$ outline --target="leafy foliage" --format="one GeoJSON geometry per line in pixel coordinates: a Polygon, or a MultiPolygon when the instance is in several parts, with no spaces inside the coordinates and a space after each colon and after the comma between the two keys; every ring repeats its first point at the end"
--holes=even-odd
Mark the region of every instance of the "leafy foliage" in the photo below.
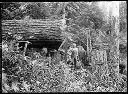
{"type": "MultiPolygon", "coordinates": [[[[92,72],[91,67],[89,68],[84,69],[82,68],[76,70],[72,70],[72,68],[67,65],[66,65],[65,61],[60,61],[61,59],[58,60],[58,57],[55,57],[50,60],[52,61],[49,60],[50,58],[34,59],[36,60],[29,59],[28,57],[24,57],[20,54],[16,54],[12,55],[16,58],[16,61],[12,61],[8,59],[7,60],[7,55],[11,54],[11,52],[8,52],[4,55],[3,56],[2,63],[4,70],[2,73],[2,91],[5,92],[49,92],[69,92],[73,91],[78,92],[84,92],[93,91],[97,92],[100,91],[104,92],[105,91],[115,90],[114,84],[111,84],[111,82],[114,83],[115,81],[115,76],[111,75],[110,76],[102,76],[101,83],[99,83],[99,73],[97,72],[92,72]],[[13,67],[12,65],[10,66],[9,64],[13,64],[13,67]],[[110,87],[114,89],[109,89],[110,87]]],[[[125,76],[121,76],[122,78],[122,80],[120,80],[120,91],[123,91],[126,87],[127,86],[122,83],[126,83],[126,81],[125,76]]],[[[112,71],[110,71],[112,75],[112,71]]]]}
{"type": "Polygon", "coordinates": [[[3,2],[3,20],[5,16],[7,17],[8,15],[9,19],[22,19],[26,16],[28,15],[33,19],[45,19],[47,17],[51,17],[56,16],[60,17],[60,15],[64,14],[64,10],[67,15],[66,18],[69,19],[69,18],[75,20],[73,21],[78,23],[76,24],[83,27],[90,27],[88,26],[92,25],[92,28],[100,28],[102,24],[103,19],[103,14],[102,12],[95,3],[90,5],[84,2],[80,3],[74,2],[63,3],[61,2],[45,3],[37,3],[30,2],[26,3],[18,3],[8,4],[7,8],[6,6],[5,8],[4,4],[7,4],[3,2]],[[11,10],[9,9],[10,7],[11,9],[11,10]],[[85,23],[87,24],[84,24],[85,23]]]}
{"type": "MultiPolygon", "coordinates": [[[[107,63],[109,69],[108,74],[105,74],[105,72],[102,76],[99,72],[104,70],[97,70],[97,66],[95,65],[88,67],[84,68],[80,68],[76,70],[73,70],[72,67],[68,66],[65,61],[61,60],[59,55],[54,57],[54,58],[45,57],[45,55],[37,59],[36,56],[28,57],[24,57],[21,53],[18,53],[14,51],[12,46],[8,48],[9,44],[7,40],[7,44],[5,41],[5,45],[2,45],[2,68],[5,70],[2,70],[2,92],[6,93],[9,92],[27,92],[31,93],[36,92],[34,93],[45,92],[73,92],[71,91],[80,92],[108,92],[121,91],[125,92],[127,91],[126,87],[127,79],[126,81],[127,76],[123,74],[116,75],[114,70],[114,60],[112,60],[112,57],[111,53],[106,56],[110,57],[107,63]],[[119,77],[119,79],[116,78],[119,77]],[[34,57],[34,61],[33,58],[34,57]]],[[[86,43],[87,39],[85,38],[86,36],[85,28],[89,28],[91,35],[92,39],[92,43],[95,43],[96,39],[99,34],[101,29],[102,35],[102,39],[106,40],[110,45],[111,45],[113,41],[111,33],[111,28],[112,30],[111,24],[107,24],[105,23],[103,18],[104,14],[99,8],[96,4],[98,3],[94,2],[90,4],[81,2],[72,2],[62,3],[58,2],[50,3],[36,3],[30,2],[28,3],[21,2],[17,3],[2,3],[5,4],[2,8],[2,16],[3,20],[10,19],[10,20],[15,19],[22,19],[26,16],[30,16],[30,18],[35,19],[43,19],[52,18],[57,19],[61,17],[65,12],[65,16],[68,20],[69,21],[66,34],[65,32],[64,34],[68,36],[71,34],[78,44],[81,44],[85,49],[86,47],[86,43]],[[78,42],[82,41],[82,43],[78,42]],[[97,29],[99,30],[94,30],[97,29]]],[[[127,24],[125,20],[122,20],[123,19],[125,19],[125,16],[120,16],[122,17],[120,24],[121,24],[121,32],[125,32],[126,30],[125,24],[126,25],[127,24]]],[[[102,66],[101,69],[105,68],[106,67],[102,66]]],[[[123,8],[123,3],[122,6],[123,8]]]]}

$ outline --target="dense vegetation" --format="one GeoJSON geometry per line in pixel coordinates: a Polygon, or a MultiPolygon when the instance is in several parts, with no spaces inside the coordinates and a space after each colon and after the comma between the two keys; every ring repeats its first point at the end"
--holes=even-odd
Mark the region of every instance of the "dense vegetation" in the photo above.
{"type": "MultiPolygon", "coordinates": [[[[113,67],[111,62],[116,62],[112,60],[108,60],[108,65],[109,73],[106,75],[99,76],[96,70],[97,66],[90,66],[85,68],[81,67],[81,63],[77,66],[80,68],[76,70],[72,70],[72,65],[67,65],[66,61],[61,59],[60,53],[53,57],[46,57],[45,55],[39,56],[34,55],[30,56],[23,56],[23,51],[17,52],[15,51],[11,44],[12,40],[16,40],[13,38],[2,38],[2,92],[39,92],[96,92],[108,92],[121,91],[126,92],[127,90],[127,45],[127,41],[125,40],[127,31],[126,10],[126,2],[121,3],[120,11],[124,10],[124,12],[120,14],[120,39],[125,42],[121,42],[119,47],[120,53],[121,64],[120,65],[120,70],[119,77],[121,78],[116,80],[115,71],[113,71],[113,67]],[[116,81],[120,82],[117,85],[116,81]],[[99,81],[100,77],[102,79],[99,81]]],[[[97,2],[92,2],[91,4],[80,2],[76,2],[58,3],[60,2],[44,3],[45,2],[40,3],[36,2],[36,3],[31,2],[25,3],[27,2],[19,2],[15,3],[2,3],[2,20],[9,20],[32,19],[60,19],[65,14],[66,21],[67,26],[66,31],[74,35],[74,40],[77,40],[77,42],[81,41],[84,43],[77,43],[83,45],[84,47],[86,43],[86,39],[84,35],[86,28],[90,29],[92,39],[92,43],[94,43],[99,33],[101,32],[104,34],[103,41],[107,41],[111,45],[114,39],[113,40],[111,36],[112,28],[112,24],[110,23],[108,24],[104,18],[104,12],[97,6],[97,2]]],[[[112,56],[108,50],[108,58],[112,56]]]]}

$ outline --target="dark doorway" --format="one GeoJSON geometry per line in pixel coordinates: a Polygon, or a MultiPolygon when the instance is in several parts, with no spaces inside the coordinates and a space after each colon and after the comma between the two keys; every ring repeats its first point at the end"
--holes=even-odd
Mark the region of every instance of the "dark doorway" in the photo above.
{"type": "Polygon", "coordinates": [[[50,50],[54,49],[58,50],[59,46],[61,45],[62,41],[50,40],[27,40],[32,43],[28,45],[28,49],[32,48],[36,48],[41,49],[44,47],[50,50]]]}
{"type": "Polygon", "coordinates": [[[25,46],[25,42],[19,42],[19,47],[21,47],[20,50],[23,51],[25,46]]]}
{"type": "MultiPolygon", "coordinates": [[[[28,44],[27,49],[28,50],[32,48],[36,49],[36,51],[41,51],[42,48],[47,48],[48,52],[47,57],[49,53],[54,50],[58,50],[58,49],[60,46],[62,42],[61,40],[40,40],[32,39],[34,40],[30,39],[32,40],[25,40],[30,42],[32,43],[28,44]]],[[[20,41],[19,46],[21,46],[23,47],[19,50],[23,50],[25,45],[25,42],[21,42],[20,41]]],[[[27,55],[27,54],[26,53],[26,55],[27,55]]]]}

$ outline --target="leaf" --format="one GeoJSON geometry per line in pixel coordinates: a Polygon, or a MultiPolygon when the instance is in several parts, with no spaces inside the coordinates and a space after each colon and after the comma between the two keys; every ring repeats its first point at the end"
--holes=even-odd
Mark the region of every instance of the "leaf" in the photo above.
{"type": "Polygon", "coordinates": [[[6,82],[7,80],[6,74],[7,75],[8,74],[2,73],[2,83],[6,82]]]}
{"type": "Polygon", "coordinates": [[[26,81],[22,81],[24,82],[22,84],[26,91],[31,91],[29,89],[30,85],[27,84],[26,81]]]}
{"type": "Polygon", "coordinates": [[[42,82],[37,81],[36,82],[38,85],[42,82]]]}
{"type": "Polygon", "coordinates": [[[7,89],[6,91],[2,86],[2,91],[3,93],[7,93],[7,89]]]}
{"type": "Polygon", "coordinates": [[[9,91],[10,90],[10,86],[8,85],[6,84],[8,83],[4,83],[4,85],[3,85],[5,89],[5,90],[9,91]]]}
{"type": "Polygon", "coordinates": [[[15,90],[13,91],[18,92],[19,91],[19,87],[17,85],[19,84],[16,82],[12,82],[12,87],[11,85],[12,90],[15,90]]]}

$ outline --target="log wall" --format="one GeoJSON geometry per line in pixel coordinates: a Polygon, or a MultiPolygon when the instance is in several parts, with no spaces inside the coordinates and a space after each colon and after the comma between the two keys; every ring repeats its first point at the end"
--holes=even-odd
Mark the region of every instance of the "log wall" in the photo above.
{"type": "Polygon", "coordinates": [[[38,39],[38,35],[40,37],[47,37],[51,39],[59,39],[61,36],[61,30],[62,32],[61,28],[63,24],[62,20],[44,20],[46,21],[40,20],[26,20],[28,21],[24,20],[3,20],[2,23],[2,34],[6,34],[4,33],[15,35],[13,34],[18,34],[22,36],[30,37],[30,35],[36,36],[38,39]]]}

